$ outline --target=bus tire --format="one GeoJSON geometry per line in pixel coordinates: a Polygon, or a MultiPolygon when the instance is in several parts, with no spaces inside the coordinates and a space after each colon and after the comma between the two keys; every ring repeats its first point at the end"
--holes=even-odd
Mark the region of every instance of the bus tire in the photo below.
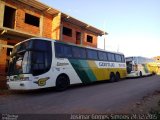
{"type": "Polygon", "coordinates": [[[153,70],[152,73],[152,75],[155,75],[156,74],[153,70]]]}
{"type": "Polygon", "coordinates": [[[64,74],[61,75],[60,74],[57,78],[56,83],[56,90],[59,91],[64,91],[66,89],[68,89],[66,88],[70,85],[70,81],[68,76],[64,74]]]}
{"type": "Polygon", "coordinates": [[[142,72],[140,70],[139,77],[142,77],[142,72]]]}
{"type": "Polygon", "coordinates": [[[113,81],[114,83],[116,78],[114,73],[112,73],[114,72],[110,73],[110,80],[111,84],[113,81]]]}
{"type": "Polygon", "coordinates": [[[119,72],[117,72],[115,78],[115,82],[118,82],[120,80],[120,76],[119,72]]]}

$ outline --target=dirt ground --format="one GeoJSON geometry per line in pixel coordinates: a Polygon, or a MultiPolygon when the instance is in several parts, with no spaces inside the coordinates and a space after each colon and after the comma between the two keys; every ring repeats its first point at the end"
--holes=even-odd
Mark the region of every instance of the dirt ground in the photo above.
{"type": "Polygon", "coordinates": [[[131,103],[125,107],[121,109],[120,113],[133,114],[133,113],[136,114],[146,114],[151,113],[160,115],[160,91],[153,91],[155,92],[146,96],[143,96],[141,100],[140,100],[135,103],[131,103]]]}
{"type": "MultiPolygon", "coordinates": [[[[146,96],[143,96],[141,100],[140,100],[135,103],[130,103],[124,107],[120,110],[117,110],[116,113],[127,114],[144,114],[153,113],[153,114],[155,113],[159,115],[160,115],[160,91],[153,91],[155,92],[146,96]]],[[[8,90],[0,90],[0,96],[7,96],[13,94],[15,93],[8,90]]]]}

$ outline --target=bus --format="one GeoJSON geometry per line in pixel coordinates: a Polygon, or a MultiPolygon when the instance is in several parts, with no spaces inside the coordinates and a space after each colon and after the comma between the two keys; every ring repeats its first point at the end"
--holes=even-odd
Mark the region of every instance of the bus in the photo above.
{"type": "Polygon", "coordinates": [[[69,43],[65,43],[60,41],[44,38],[31,38],[17,44],[14,47],[10,57],[9,67],[7,79],[8,79],[7,86],[8,84],[9,89],[14,90],[29,90],[45,88],[50,87],[54,87],[58,90],[65,90],[69,86],[73,84],[77,84],[82,83],[86,84],[91,83],[96,81],[109,80],[113,82],[119,81],[120,79],[125,78],[127,74],[126,69],[125,56],[121,53],[111,52],[95,48],[85,47],[81,45],[77,45],[69,43]]]}
{"type": "Polygon", "coordinates": [[[154,72],[152,70],[151,72],[151,67],[148,66],[152,66],[149,64],[155,61],[154,60],[149,58],[138,56],[130,56],[132,57],[127,57],[125,58],[127,67],[127,77],[140,77],[150,75],[154,72]]]}

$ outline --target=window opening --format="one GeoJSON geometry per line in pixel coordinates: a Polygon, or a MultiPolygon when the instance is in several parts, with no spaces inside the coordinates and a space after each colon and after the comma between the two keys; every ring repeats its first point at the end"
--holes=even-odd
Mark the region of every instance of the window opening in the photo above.
{"type": "Polygon", "coordinates": [[[65,35],[71,37],[72,37],[72,29],[65,27],[63,27],[63,35],[65,35]]]}
{"type": "Polygon", "coordinates": [[[3,26],[6,27],[10,28],[14,28],[15,20],[15,15],[16,9],[6,6],[5,5],[4,17],[3,26]]]}
{"type": "Polygon", "coordinates": [[[76,44],[80,44],[81,37],[81,33],[80,32],[76,32],[76,44]]]}
{"type": "Polygon", "coordinates": [[[38,27],[39,27],[40,20],[41,19],[37,17],[29,14],[27,13],[25,13],[25,23],[38,27]]]}
{"type": "Polygon", "coordinates": [[[89,35],[87,35],[87,42],[92,43],[93,43],[93,37],[89,35]]]}

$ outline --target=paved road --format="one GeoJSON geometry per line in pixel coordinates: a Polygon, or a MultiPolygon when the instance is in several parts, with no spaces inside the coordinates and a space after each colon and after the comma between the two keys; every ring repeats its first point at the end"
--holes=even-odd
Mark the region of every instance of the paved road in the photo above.
{"type": "Polygon", "coordinates": [[[144,96],[145,96],[152,93],[156,90],[160,90],[160,76],[151,76],[147,77],[141,78],[123,80],[119,82],[113,83],[101,83],[84,86],[76,86],[72,87],[65,91],[61,92],[57,92],[53,89],[40,90],[38,91],[23,93],[14,93],[10,95],[1,95],[0,98],[0,113],[10,113],[14,114],[23,113],[43,113],[47,114],[66,113],[103,113],[117,111],[121,112],[121,108],[126,106],[126,105],[139,100],[144,96]]]}

